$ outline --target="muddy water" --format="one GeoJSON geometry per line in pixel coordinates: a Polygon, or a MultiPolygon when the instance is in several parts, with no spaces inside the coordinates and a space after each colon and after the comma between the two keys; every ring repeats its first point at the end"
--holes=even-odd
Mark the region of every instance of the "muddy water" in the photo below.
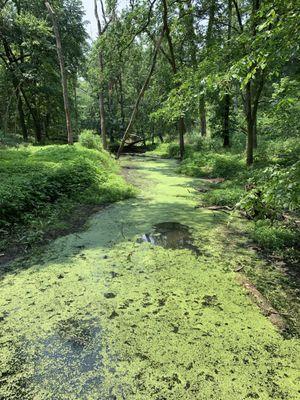
{"type": "Polygon", "coordinates": [[[233,271],[237,264],[254,263],[263,268],[262,262],[245,247],[232,246],[233,238],[227,238],[226,216],[217,213],[196,209],[197,200],[195,187],[202,186],[201,181],[176,175],[176,162],[129,157],[125,160],[127,175],[141,187],[139,197],[112,205],[92,218],[84,232],[64,237],[54,242],[46,253],[39,255],[25,263],[20,261],[3,275],[0,285],[0,399],[90,399],[94,400],[131,399],[149,400],[180,399],[226,400],[255,398],[264,399],[299,399],[298,363],[299,343],[295,340],[285,341],[269,321],[249,299],[236,281],[233,271]]]}

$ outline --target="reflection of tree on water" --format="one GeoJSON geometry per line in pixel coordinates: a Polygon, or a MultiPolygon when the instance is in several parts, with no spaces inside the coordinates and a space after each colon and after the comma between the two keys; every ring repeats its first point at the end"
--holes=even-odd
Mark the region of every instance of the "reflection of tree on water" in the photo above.
{"type": "Polygon", "coordinates": [[[154,229],[152,233],[143,234],[139,241],[140,243],[145,242],[155,245],[161,246],[165,248],[172,249],[188,249],[192,251],[197,255],[201,254],[199,250],[193,243],[193,239],[189,227],[185,225],[181,224],[177,222],[165,222],[154,225],[154,229]]]}

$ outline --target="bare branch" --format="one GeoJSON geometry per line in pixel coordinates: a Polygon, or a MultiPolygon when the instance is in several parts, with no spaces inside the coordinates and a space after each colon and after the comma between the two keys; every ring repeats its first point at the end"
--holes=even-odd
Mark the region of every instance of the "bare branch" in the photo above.
{"type": "Polygon", "coordinates": [[[101,9],[102,15],[105,25],[107,25],[106,13],[105,10],[103,2],[103,0],[100,0],[101,9]]]}
{"type": "MultiPolygon", "coordinates": [[[[166,52],[163,48],[164,47],[160,46],[160,50],[161,52],[165,57],[170,64],[171,65],[172,65],[172,61],[168,54],[166,52]]],[[[152,35],[147,29],[146,32],[151,40],[155,43],[155,39],[153,35],[152,35]]]]}
{"type": "Polygon", "coordinates": [[[156,0],[152,0],[154,1],[150,1],[150,6],[147,15],[147,19],[146,21],[139,30],[135,32],[132,38],[128,43],[120,52],[121,53],[131,46],[137,36],[146,31],[147,28],[150,22],[152,11],[156,0]]]}
{"type": "Polygon", "coordinates": [[[237,16],[238,21],[240,28],[241,31],[243,32],[244,29],[241,16],[238,4],[236,0],[233,0],[233,1],[235,8],[237,16]]]}
{"type": "Polygon", "coordinates": [[[94,13],[96,18],[98,31],[98,36],[101,36],[102,32],[102,29],[101,22],[99,17],[97,4],[97,0],[94,0],[94,13]]]}

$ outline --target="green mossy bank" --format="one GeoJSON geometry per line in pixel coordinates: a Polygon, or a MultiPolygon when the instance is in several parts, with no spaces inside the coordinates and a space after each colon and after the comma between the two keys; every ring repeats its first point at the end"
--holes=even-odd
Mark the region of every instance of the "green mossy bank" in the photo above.
{"type": "Polygon", "coordinates": [[[61,145],[51,145],[42,147],[32,146],[16,148],[5,148],[0,150],[0,202],[1,248],[3,252],[9,243],[4,237],[12,237],[16,241],[25,244],[33,244],[42,239],[44,233],[51,229],[59,229],[68,223],[67,221],[77,205],[95,205],[114,202],[132,196],[134,192],[133,188],[127,184],[119,174],[119,167],[110,155],[101,149],[91,149],[78,144],[73,146],[61,145]]]}
{"type": "Polygon", "coordinates": [[[74,399],[185,400],[230,400],[234,399],[295,400],[299,398],[299,339],[284,339],[268,319],[250,299],[243,288],[236,282],[235,268],[251,265],[262,269],[266,265],[247,244],[246,238],[228,230],[226,214],[196,209],[198,198],[197,189],[203,185],[202,180],[176,175],[176,161],[153,161],[142,158],[122,161],[130,178],[142,188],[139,198],[125,200],[110,206],[90,219],[87,231],[57,239],[45,253],[28,262],[16,261],[2,278],[0,291],[1,357],[0,372],[1,376],[0,399],[74,399]],[[189,226],[195,243],[200,248],[197,255],[186,249],[169,249],[141,242],[140,238],[151,230],[153,225],[168,221],[178,222],[189,226]]]}

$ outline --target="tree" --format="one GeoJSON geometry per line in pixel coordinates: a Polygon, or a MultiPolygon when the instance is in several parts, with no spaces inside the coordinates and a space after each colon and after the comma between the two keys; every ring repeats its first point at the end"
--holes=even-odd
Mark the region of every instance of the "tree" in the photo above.
{"type": "Polygon", "coordinates": [[[156,65],[157,55],[159,51],[164,35],[165,31],[165,24],[162,30],[162,31],[162,32],[159,38],[155,47],[150,67],[148,74],[142,87],[138,96],[134,107],[127,127],[123,137],[117,153],[117,158],[119,158],[121,154],[125,144],[125,142],[129,135],[131,130],[134,119],[138,111],[139,106],[141,101],[150,82],[150,80],[152,76],[156,65]]]}
{"type": "Polygon", "coordinates": [[[56,41],[57,53],[59,61],[62,86],[65,112],[67,130],[68,140],[68,144],[73,144],[73,135],[71,123],[71,118],[69,102],[68,93],[67,80],[65,66],[64,55],[61,42],[61,38],[57,21],[55,13],[52,7],[48,1],[45,2],[46,7],[52,20],[56,41]]]}
{"type": "MultiPolygon", "coordinates": [[[[53,24],[48,25],[48,13],[44,2],[34,2],[27,0],[8,0],[3,3],[0,15],[0,63],[6,72],[7,85],[3,80],[2,85],[9,87],[10,85],[14,87],[15,104],[10,100],[8,122],[3,128],[9,135],[14,121],[17,114],[17,124],[14,128],[17,134],[21,132],[24,139],[28,137],[31,141],[33,132],[37,142],[43,142],[46,136],[49,141],[53,137],[59,140],[64,140],[65,134],[61,128],[65,125],[65,117],[63,101],[61,94],[61,83],[55,38],[53,34],[53,24]]],[[[86,45],[86,35],[83,24],[83,13],[81,0],[67,0],[59,1],[54,0],[52,3],[55,8],[56,17],[60,32],[68,83],[71,93],[75,93],[74,86],[77,81],[77,74],[83,63],[84,57],[83,50],[86,45]]],[[[75,99],[69,97],[71,118],[75,118],[75,99]]],[[[1,101],[8,102],[0,93],[1,101]]]]}
{"type": "MultiPolygon", "coordinates": [[[[104,101],[103,78],[104,72],[104,68],[103,51],[101,48],[101,42],[99,45],[99,51],[98,55],[99,59],[99,103],[100,118],[100,122],[102,141],[103,148],[107,150],[107,136],[105,116],[104,101]]],[[[94,0],[94,11],[97,23],[98,31],[98,37],[101,41],[101,39],[109,25],[109,21],[107,21],[104,5],[102,0],[100,0],[102,15],[104,22],[103,29],[101,23],[100,18],[98,13],[97,0],[94,0]]]]}

